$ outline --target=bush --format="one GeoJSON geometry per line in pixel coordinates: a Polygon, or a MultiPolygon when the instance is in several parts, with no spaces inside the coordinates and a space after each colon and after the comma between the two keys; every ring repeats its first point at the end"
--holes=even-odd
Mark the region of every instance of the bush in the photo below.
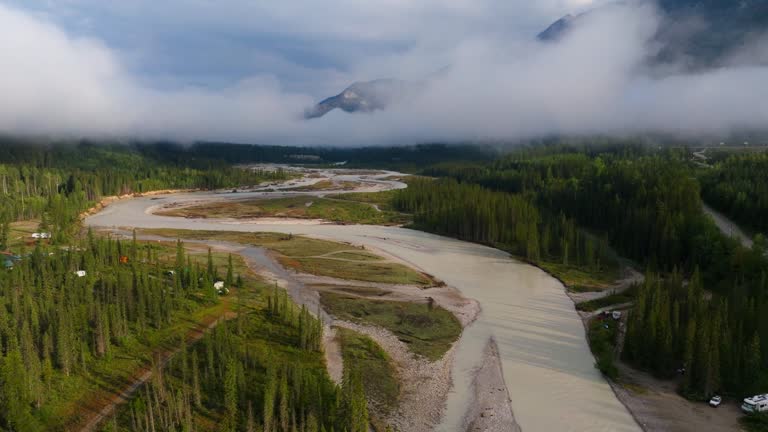
{"type": "Polygon", "coordinates": [[[607,377],[615,381],[618,377],[619,372],[614,362],[614,357],[612,352],[603,352],[598,358],[596,363],[596,367],[607,377]]]}
{"type": "Polygon", "coordinates": [[[740,420],[741,425],[749,432],[768,432],[768,414],[762,413],[757,413],[744,416],[740,420]]]}
{"type": "Polygon", "coordinates": [[[618,370],[614,363],[614,356],[615,344],[617,333],[617,322],[612,320],[603,320],[596,318],[589,322],[588,338],[591,350],[597,359],[595,366],[607,377],[615,380],[618,376],[618,370]]]}

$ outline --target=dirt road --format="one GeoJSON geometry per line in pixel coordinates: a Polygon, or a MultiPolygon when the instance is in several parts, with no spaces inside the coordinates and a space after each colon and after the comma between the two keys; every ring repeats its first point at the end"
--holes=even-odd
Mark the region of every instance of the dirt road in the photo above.
{"type": "MultiPolygon", "coordinates": [[[[124,385],[122,389],[110,394],[96,394],[82,404],[82,417],[71,424],[67,425],[67,430],[86,432],[96,431],[98,426],[113,414],[118,406],[129,401],[138,389],[153,377],[153,366],[162,369],[173,356],[179,352],[179,348],[174,349],[160,350],[153,353],[153,363],[145,366],[134,372],[132,380],[124,385]]],[[[231,310],[230,302],[236,293],[233,288],[229,296],[221,298],[224,305],[220,314],[207,316],[185,335],[185,340],[188,346],[201,339],[206,333],[220,324],[236,317],[236,313],[231,310]]],[[[229,249],[230,253],[236,251],[229,249]]]]}
{"type": "Polygon", "coordinates": [[[753,245],[753,240],[735,223],[722,214],[705,204],[703,204],[703,211],[711,217],[717,226],[725,235],[735,238],[741,242],[744,247],[751,248],[753,245]]]}
{"type": "MultiPolygon", "coordinates": [[[[119,393],[106,397],[93,400],[84,404],[88,409],[82,419],[77,424],[69,425],[66,430],[85,432],[95,432],[99,425],[113,414],[118,406],[129,401],[136,391],[153,377],[153,365],[149,365],[135,372],[133,381],[126,385],[119,393]]],[[[221,323],[236,317],[235,312],[225,311],[220,317],[210,317],[200,324],[198,328],[190,331],[186,336],[186,344],[191,344],[199,340],[209,331],[221,323]]],[[[154,354],[154,367],[163,368],[172,357],[179,352],[179,349],[158,352],[154,354]]]]}
{"type": "Polygon", "coordinates": [[[613,386],[620,400],[626,405],[639,421],[646,432],[730,432],[742,430],[739,424],[738,420],[742,415],[737,404],[732,401],[727,401],[718,408],[713,408],[702,402],[691,402],[676,393],[677,382],[669,380],[659,380],[646,373],[633,369],[620,362],[616,364],[620,369],[621,383],[613,386]]]}
{"type": "Polygon", "coordinates": [[[622,271],[623,273],[621,278],[614,285],[599,291],[575,292],[568,291],[567,293],[574,303],[578,303],[595,300],[601,298],[614,294],[619,294],[625,291],[634,285],[642,283],[644,280],[644,275],[633,268],[627,266],[622,271]]]}

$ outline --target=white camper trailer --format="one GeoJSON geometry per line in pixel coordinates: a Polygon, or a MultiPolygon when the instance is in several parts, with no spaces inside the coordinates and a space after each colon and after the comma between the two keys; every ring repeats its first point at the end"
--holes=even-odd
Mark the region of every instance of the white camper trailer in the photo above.
{"type": "Polygon", "coordinates": [[[768,394],[762,394],[749,397],[744,399],[741,408],[745,413],[756,413],[768,411],[768,394]]]}

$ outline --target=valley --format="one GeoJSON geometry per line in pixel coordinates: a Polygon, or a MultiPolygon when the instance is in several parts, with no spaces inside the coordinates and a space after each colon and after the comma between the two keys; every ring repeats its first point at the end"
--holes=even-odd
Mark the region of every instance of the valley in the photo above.
{"type": "MultiPolygon", "coordinates": [[[[35,254],[54,256],[70,247],[83,257],[52,267],[61,276],[73,267],[97,287],[119,284],[118,299],[98,294],[77,320],[84,346],[79,362],[60,345],[53,345],[53,382],[47,373],[24,375],[33,385],[67,386],[69,398],[56,391],[12,415],[27,416],[50,430],[115,431],[194,425],[199,430],[214,430],[217,421],[236,429],[290,420],[290,413],[302,413],[306,427],[356,424],[359,431],[556,430],[737,430],[745,419],[738,410],[736,392],[760,388],[758,382],[719,366],[751,354],[724,344],[703,354],[718,332],[735,332],[729,323],[743,319],[725,310],[723,298],[736,308],[745,307],[729,289],[729,281],[742,280],[751,291],[765,263],[761,236],[732,238],[734,223],[690,195],[701,177],[730,175],[725,165],[700,166],[694,154],[617,154],[609,147],[596,147],[599,155],[562,153],[559,149],[518,150],[493,162],[440,163],[409,174],[388,170],[269,164],[240,165],[222,171],[224,187],[160,189],[77,201],[75,193],[42,190],[68,200],[63,207],[47,207],[41,218],[1,224],[9,271],[0,275],[9,309],[14,307],[10,282],[44,263],[35,254]],[[303,373],[318,393],[316,398],[289,397],[285,392],[303,385],[293,380],[303,373]],[[143,292],[129,289],[132,271],[141,282],[160,300],[147,310],[143,292]],[[715,391],[727,395],[721,407],[711,411],[702,402],[715,391]],[[563,416],[545,415],[552,404],[562,404],[563,416]],[[605,191],[613,188],[623,197],[621,205],[605,191]],[[214,344],[222,349],[221,358],[207,352],[214,344]],[[60,413],[60,423],[45,419],[49,412],[60,413]],[[691,340],[694,351],[675,345],[691,340]],[[279,357],[286,367],[268,366],[279,357]],[[640,179],[635,172],[654,168],[640,179]],[[94,253],[100,265],[89,264],[94,253]]],[[[12,208],[30,210],[6,194],[12,208]]],[[[167,186],[185,182],[182,171],[167,186]]]]}
{"type": "MultiPolygon", "coordinates": [[[[561,284],[540,270],[513,260],[505,253],[485,247],[395,227],[327,224],[323,222],[290,224],[290,219],[275,223],[257,220],[186,219],[157,215],[154,211],[170,204],[174,206],[211,199],[222,200],[223,194],[194,193],[166,196],[159,200],[140,198],[120,202],[85,220],[88,225],[103,228],[175,229],[234,232],[277,232],[345,242],[393,257],[437,278],[466,297],[477,301],[481,312],[470,326],[466,328],[452,352],[445,356],[449,361],[443,369],[452,378],[454,389],[449,394],[447,382],[436,394],[448,395],[445,412],[439,399],[422,419],[427,422],[423,428],[406,430],[456,430],[464,421],[464,415],[471,401],[473,371],[483,359],[481,354],[486,343],[495,339],[516,422],[524,429],[549,430],[569,428],[562,420],[571,425],[583,416],[583,425],[611,430],[635,430],[639,428],[595,368],[577,315],[561,284]],[[568,399],[567,416],[555,418],[541,415],[542,407],[568,399]],[[601,410],[603,415],[586,415],[601,410]]],[[[298,303],[302,304],[301,297],[291,294],[298,303]]],[[[226,194],[234,197],[241,194],[226,194]]]]}
{"type": "Polygon", "coordinates": [[[260,2],[248,1],[0,1],[0,397],[1,432],[768,432],[768,85],[768,0],[516,1],[512,0],[260,2]]]}

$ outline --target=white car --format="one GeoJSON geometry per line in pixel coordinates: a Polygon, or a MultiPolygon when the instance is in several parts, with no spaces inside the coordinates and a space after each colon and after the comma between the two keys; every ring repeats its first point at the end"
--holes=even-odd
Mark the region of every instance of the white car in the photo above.
{"type": "Polygon", "coordinates": [[[709,404],[709,405],[713,407],[717,407],[722,403],[722,399],[721,396],[714,396],[710,399],[709,404]]]}

